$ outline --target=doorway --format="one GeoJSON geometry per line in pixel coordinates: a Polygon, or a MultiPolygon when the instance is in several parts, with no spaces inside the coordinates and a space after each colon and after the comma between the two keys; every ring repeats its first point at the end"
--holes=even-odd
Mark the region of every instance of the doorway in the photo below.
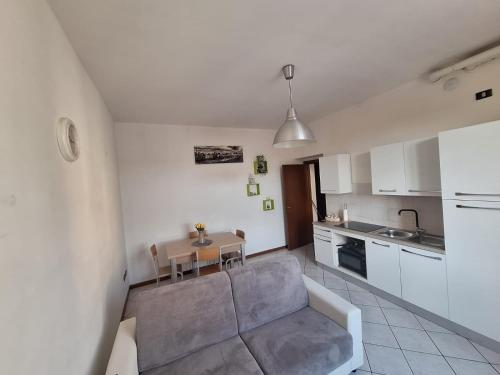
{"type": "Polygon", "coordinates": [[[286,240],[288,249],[291,250],[308,244],[313,241],[313,232],[312,225],[313,219],[311,195],[311,188],[310,169],[308,165],[304,164],[298,164],[294,165],[282,165],[283,194],[286,240]]]}
{"type": "Polygon", "coordinates": [[[320,168],[319,163],[319,159],[315,159],[311,160],[304,161],[304,164],[308,165],[310,169],[311,187],[312,197],[314,212],[315,216],[314,221],[324,221],[326,216],[326,195],[321,193],[320,168]]]}

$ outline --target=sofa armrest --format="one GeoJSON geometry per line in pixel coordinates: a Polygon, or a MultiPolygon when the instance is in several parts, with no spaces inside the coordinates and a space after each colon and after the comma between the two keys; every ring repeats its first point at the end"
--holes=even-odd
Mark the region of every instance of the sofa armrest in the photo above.
{"type": "Polygon", "coordinates": [[[135,336],[136,324],[136,318],[130,318],[120,323],[116,336],[105,375],[138,375],[137,349],[135,336]]]}
{"type": "Polygon", "coordinates": [[[309,295],[309,305],[317,311],[328,317],[346,329],[351,335],[353,339],[353,356],[351,360],[353,370],[363,365],[362,323],[360,309],[345,300],[339,296],[313,280],[307,276],[303,275],[304,282],[309,295]]]}

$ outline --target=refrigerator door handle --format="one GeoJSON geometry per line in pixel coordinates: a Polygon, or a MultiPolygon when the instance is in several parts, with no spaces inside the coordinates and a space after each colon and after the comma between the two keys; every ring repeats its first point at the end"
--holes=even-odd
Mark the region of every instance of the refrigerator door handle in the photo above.
{"type": "Polygon", "coordinates": [[[455,192],[455,195],[458,196],[487,196],[500,197],[500,194],[498,193],[489,194],[485,193],[469,193],[459,192],[455,192]]]}
{"type": "Polygon", "coordinates": [[[457,208],[470,209],[474,209],[491,210],[499,210],[500,212],[500,207],[485,207],[473,206],[461,205],[457,204],[456,207],[457,208]]]}

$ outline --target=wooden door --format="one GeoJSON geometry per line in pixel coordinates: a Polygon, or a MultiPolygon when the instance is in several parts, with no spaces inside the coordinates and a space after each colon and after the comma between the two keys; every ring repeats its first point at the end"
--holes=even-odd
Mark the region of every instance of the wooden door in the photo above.
{"type": "Polygon", "coordinates": [[[312,212],[312,204],[309,165],[282,165],[282,172],[285,219],[286,238],[288,249],[291,250],[313,242],[313,234],[312,223],[313,219],[312,212]]]}

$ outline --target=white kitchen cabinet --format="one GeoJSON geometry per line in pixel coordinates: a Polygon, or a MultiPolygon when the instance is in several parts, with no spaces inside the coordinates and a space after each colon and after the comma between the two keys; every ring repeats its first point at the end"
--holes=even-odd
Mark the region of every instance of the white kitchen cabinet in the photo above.
{"type": "Polygon", "coordinates": [[[446,268],[446,259],[444,255],[439,254],[411,247],[400,245],[400,262],[401,276],[402,298],[407,301],[438,315],[448,318],[448,298],[446,268]]]}
{"type": "Polygon", "coordinates": [[[440,163],[439,162],[439,143],[437,137],[429,138],[387,145],[374,148],[370,150],[371,161],[372,183],[372,193],[382,195],[392,195],[437,196],[441,195],[440,163]]]}
{"type": "Polygon", "coordinates": [[[372,193],[382,195],[406,195],[406,193],[404,159],[404,148],[403,143],[398,143],[376,147],[370,150],[372,182],[372,193]]]}
{"type": "Polygon", "coordinates": [[[500,314],[500,274],[499,270],[500,260],[500,201],[475,201],[443,200],[443,211],[449,300],[449,312],[450,320],[500,342],[500,325],[498,321],[500,314]]]}
{"type": "Polygon", "coordinates": [[[400,274],[399,253],[399,249],[397,244],[376,239],[367,238],[365,243],[366,249],[367,275],[368,282],[374,286],[398,297],[401,297],[401,285],[400,274]]]}
{"type": "Polygon", "coordinates": [[[314,225],[313,229],[315,260],[318,262],[330,267],[334,267],[339,263],[336,260],[336,249],[333,243],[332,233],[330,229],[314,225]]]}
{"type": "Polygon", "coordinates": [[[404,161],[405,169],[406,191],[407,195],[436,196],[441,196],[441,185],[439,155],[439,142],[437,137],[422,139],[406,142],[404,142],[404,161]]]}
{"type": "Polygon", "coordinates": [[[500,136],[500,120],[483,124],[439,133],[439,142],[443,199],[478,200],[500,200],[500,148],[499,144],[500,136]]]}
{"type": "Polygon", "coordinates": [[[336,155],[332,155],[319,158],[321,192],[325,194],[343,194],[352,192],[351,161],[350,154],[338,154],[336,155]]]}

